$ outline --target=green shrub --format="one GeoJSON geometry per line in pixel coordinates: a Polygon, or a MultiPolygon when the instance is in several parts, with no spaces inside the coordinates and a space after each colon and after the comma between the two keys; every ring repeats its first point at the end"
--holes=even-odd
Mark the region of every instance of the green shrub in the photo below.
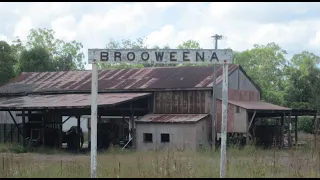
{"type": "Polygon", "coordinates": [[[313,131],[313,123],[312,118],[308,117],[300,117],[298,120],[298,130],[301,131],[305,132],[306,133],[312,133],[313,131]]]}

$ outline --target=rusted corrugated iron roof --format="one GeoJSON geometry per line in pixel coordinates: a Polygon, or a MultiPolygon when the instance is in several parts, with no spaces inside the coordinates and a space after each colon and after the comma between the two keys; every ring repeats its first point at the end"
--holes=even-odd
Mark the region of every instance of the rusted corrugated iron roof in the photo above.
{"type": "Polygon", "coordinates": [[[241,107],[248,110],[288,110],[290,111],[292,109],[284,107],[261,101],[239,101],[229,100],[228,102],[231,104],[241,107]]]}
{"type": "Polygon", "coordinates": [[[208,116],[210,114],[148,114],[139,119],[134,122],[152,123],[193,123],[198,121],[208,116]]]}
{"type": "MultiPolygon", "coordinates": [[[[188,89],[193,88],[197,89],[204,88],[208,88],[212,87],[212,80],[213,68],[210,66],[192,66],[188,67],[158,67],[127,69],[119,69],[99,70],[99,85],[98,87],[100,92],[108,90],[119,90],[123,91],[128,90],[139,90],[162,89],[188,89]]],[[[13,94],[39,92],[58,92],[75,91],[79,92],[88,91],[90,92],[91,88],[91,78],[92,76],[91,71],[66,71],[64,72],[29,72],[23,73],[19,76],[0,88],[0,94],[13,94]]],[[[221,82],[222,72],[221,65],[217,71],[217,83],[221,82]]],[[[229,75],[240,66],[231,64],[229,66],[229,75]]]]}
{"type": "MultiPolygon", "coordinates": [[[[31,95],[27,96],[17,97],[6,98],[6,100],[0,101],[0,109],[61,109],[76,108],[91,107],[91,94],[58,94],[56,95],[31,95]]],[[[141,98],[152,94],[148,93],[105,93],[98,95],[98,106],[111,106],[126,102],[134,99],[141,98]]]]}

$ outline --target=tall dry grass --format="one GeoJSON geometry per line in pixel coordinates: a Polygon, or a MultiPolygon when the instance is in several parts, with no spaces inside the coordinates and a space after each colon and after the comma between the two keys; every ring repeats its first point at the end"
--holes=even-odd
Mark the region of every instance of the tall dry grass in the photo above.
{"type": "MultiPolygon", "coordinates": [[[[219,165],[220,151],[214,151],[209,148],[200,150],[196,152],[192,151],[179,152],[168,149],[160,151],[137,152],[128,150],[122,151],[111,147],[109,150],[98,154],[98,177],[118,177],[123,178],[127,177],[146,178],[167,178],[182,177],[186,178],[215,177],[219,177],[219,165]]],[[[240,177],[256,178],[269,177],[277,177],[281,178],[289,177],[294,178],[311,177],[320,177],[320,152],[313,142],[303,147],[296,147],[289,150],[283,149],[272,149],[264,150],[251,146],[247,146],[243,148],[233,147],[228,147],[227,160],[227,177],[235,178],[240,177]]],[[[64,153],[54,154],[30,153],[21,153],[19,154],[11,152],[10,148],[6,148],[0,156],[0,178],[8,177],[11,178],[19,177],[32,178],[55,178],[64,177],[69,178],[84,177],[90,177],[90,154],[77,155],[64,153]]]]}

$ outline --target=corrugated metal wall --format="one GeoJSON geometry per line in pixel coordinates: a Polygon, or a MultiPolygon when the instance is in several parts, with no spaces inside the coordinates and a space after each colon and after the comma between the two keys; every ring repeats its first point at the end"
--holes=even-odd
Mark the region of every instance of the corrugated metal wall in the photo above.
{"type": "Polygon", "coordinates": [[[162,114],[199,114],[208,113],[210,112],[211,104],[211,92],[209,91],[170,91],[166,92],[156,92],[154,93],[155,97],[155,113],[162,114]]]}

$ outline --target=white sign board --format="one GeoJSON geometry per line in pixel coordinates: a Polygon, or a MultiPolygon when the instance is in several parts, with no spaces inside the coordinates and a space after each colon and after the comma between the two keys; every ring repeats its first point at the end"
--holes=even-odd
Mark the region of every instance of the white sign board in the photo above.
{"type": "Polygon", "coordinates": [[[96,62],[115,63],[125,63],[148,64],[152,64],[156,63],[161,64],[191,63],[210,63],[217,64],[232,63],[233,53],[231,49],[220,49],[216,50],[210,49],[121,49],[117,50],[99,49],[88,49],[88,63],[91,64],[95,60],[96,62]]]}

